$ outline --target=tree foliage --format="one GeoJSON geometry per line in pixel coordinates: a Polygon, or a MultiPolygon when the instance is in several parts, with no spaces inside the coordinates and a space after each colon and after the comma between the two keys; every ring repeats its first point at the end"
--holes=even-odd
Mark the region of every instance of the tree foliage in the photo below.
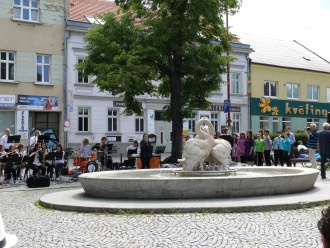
{"type": "Polygon", "coordinates": [[[172,156],[181,157],[182,118],[190,117],[194,109],[205,109],[211,105],[208,99],[212,92],[219,90],[222,83],[222,74],[226,72],[226,65],[231,62],[233,58],[224,56],[224,52],[231,49],[230,43],[234,37],[225,27],[223,16],[224,12],[233,13],[239,9],[240,0],[156,0],[152,1],[126,0],[117,0],[116,3],[121,7],[119,13],[109,13],[101,15],[105,25],[97,25],[89,30],[85,38],[88,56],[85,62],[78,64],[77,69],[87,74],[97,76],[93,83],[98,85],[101,91],[108,91],[115,95],[120,96],[126,105],[126,112],[141,114],[142,110],[136,97],[146,94],[162,98],[170,98],[170,104],[166,106],[164,115],[167,121],[172,121],[172,132],[173,136],[172,149],[172,156]]]}

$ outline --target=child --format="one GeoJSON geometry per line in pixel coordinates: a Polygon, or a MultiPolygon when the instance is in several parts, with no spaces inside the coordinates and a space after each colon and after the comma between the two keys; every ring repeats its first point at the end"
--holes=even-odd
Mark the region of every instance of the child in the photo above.
{"type": "Polygon", "coordinates": [[[290,133],[286,133],[285,135],[285,139],[283,143],[283,149],[284,155],[283,155],[285,162],[286,160],[287,167],[291,167],[290,152],[291,154],[291,143],[289,137],[290,137],[290,133]]]}

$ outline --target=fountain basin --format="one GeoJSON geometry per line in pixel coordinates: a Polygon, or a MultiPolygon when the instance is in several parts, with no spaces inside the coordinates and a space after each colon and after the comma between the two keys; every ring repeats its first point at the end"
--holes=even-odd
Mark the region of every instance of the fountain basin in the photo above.
{"type": "Polygon", "coordinates": [[[80,175],[79,180],[84,190],[86,195],[94,197],[116,199],[190,199],[223,198],[286,194],[302,192],[312,189],[319,174],[318,170],[307,168],[267,167],[237,167],[235,175],[223,176],[183,176],[178,175],[182,169],[161,169],[139,170],[112,171],[89,173],[80,175]]]}

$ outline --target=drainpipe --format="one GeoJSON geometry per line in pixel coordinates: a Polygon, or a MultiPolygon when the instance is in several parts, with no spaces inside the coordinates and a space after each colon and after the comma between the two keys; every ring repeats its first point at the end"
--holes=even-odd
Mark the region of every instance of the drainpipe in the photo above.
{"type": "MultiPolygon", "coordinates": [[[[62,127],[64,130],[64,126],[63,124],[66,119],[67,121],[68,116],[67,99],[67,0],[64,0],[64,43],[64,59],[63,63],[64,75],[64,84],[63,88],[64,100],[64,119],[62,125],[61,123],[62,127]]],[[[68,143],[67,132],[66,133],[63,129],[64,136],[64,147],[68,147],[68,143]]]]}

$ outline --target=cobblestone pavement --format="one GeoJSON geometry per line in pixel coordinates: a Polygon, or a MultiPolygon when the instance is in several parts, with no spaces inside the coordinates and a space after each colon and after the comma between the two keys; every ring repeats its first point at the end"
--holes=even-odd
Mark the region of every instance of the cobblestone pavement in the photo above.
{"type": "Polygon", "coordinates": [[[320,236],[316,224],[320,216],[321,207],[287,211],[222,214],[179,214],[131,215],[125,214],[117,215],[94,213],[87,213],[65,212],[39,208],[34,204],[42,195],[54,192],[79,188],[80,184],[76,182],[72,183],[52,184],[50,188],[30,189],[23,185],[16,187],[0,189],[0,210],[5,224],[6,232],[17,235],[19,242],[17,247],[124,247],[240,247],[321,247],[320,236]]]}

